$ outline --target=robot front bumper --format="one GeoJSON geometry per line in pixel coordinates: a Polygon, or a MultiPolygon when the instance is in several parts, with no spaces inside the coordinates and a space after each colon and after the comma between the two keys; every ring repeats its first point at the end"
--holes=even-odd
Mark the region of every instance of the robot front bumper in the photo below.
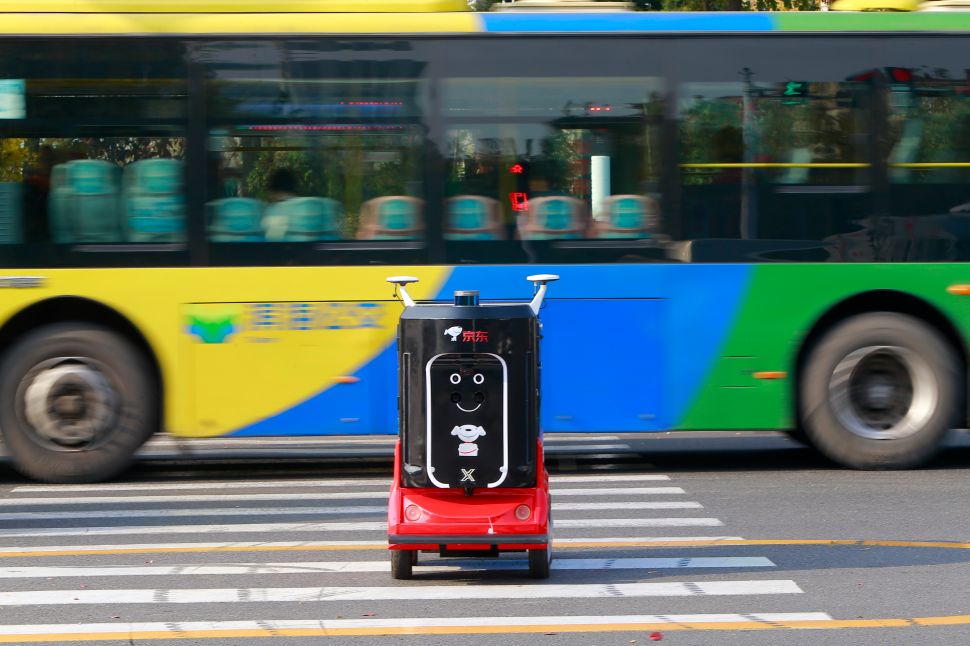
{"type": "Polygon", "coordinates": [[[461,489],[414,489],[396,488],[392,492],[389,510],[388,535],[390,549],[437,549],[441,546],[496,546],[500,549],[537,549],[549,545],[549,494],[540,488],[476,489],[473,495],[467,496],[461,489]]]}

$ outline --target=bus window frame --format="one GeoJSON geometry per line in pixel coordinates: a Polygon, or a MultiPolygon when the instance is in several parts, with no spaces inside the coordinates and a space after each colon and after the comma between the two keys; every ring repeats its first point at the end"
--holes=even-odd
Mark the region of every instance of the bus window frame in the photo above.
{"type": "MultiPolygon", "coordinates": [[[[202,181],[200,204],[202,237],[202,255],[207,266],[343,266],[366,265],[432,265],[440,223],[438,201],[433,190],[436,180],[432,149],[428,133],[432,127],[433,109],[428,105],[426,114],[406,118],[405,122],[423,129],[420,180],[424,193],[420,198],[424,203],[424,233],[421,239],[395,241],[346,239],[329,241],[285,242],[214,242],[209,239],[206,225],[204,177],[202,181]]],[[[340,45],[349,41],[356,43],[378,41],[391,45],[402,40],[413,42],[421,39],[411,36],[384,36],[358,35],[351,38],[338,35],[317,36],[294,35],[290,36],[248,36],[196,40],[194,50],[211,52],[213,47],[222,44],[271,44],[281,51],[288,51],[286,44],[313,42],[322,54],[340,51],[340,45]]],[[[205,133],[199,154],[205,161],[208,156],[208,133],[222,127],[240,125],[241,119],[212,115],[206,101],[202,100],[198,106],[205,133]]],[[[213,68],[219,63],[213,61],[211,54],[199,54],[195,56],[206,80],[214,79],[213,68]]],[[[260,119],[260,125],[299,123],[299,120],[277,119],[260,119]]],[[[366,56],[368,49],[350,49],[356,57],[366,56]]],[[[207,172],[207,166],[203,160],[201,176],[207,172]]],[[[430,77],[422,77],[423,82],[432,84],[430,77]]],[[[396,51],[392,46],[377,51],[396,51]]],[[[313,61],[301,60],[304,65],[313,61]]]]}
{"type": "Polygon", "coordinates": [[[99,58],[110,59],[113,51],[126,63],[113,66],[102,66],[103,61],[72,59],[65,49],[88,49],[90,38],[66,36],[5,36],[0,41],[0,52],[20,49],[35,52],[56,52],[59,57],[35,55],[26,60],[8,60],[0,65],[0,77],[70,80],[74,78],[116,80],[137,77],[124,73],[133,69],[125,57],[135,49],[155,64],[155,59],[149,54],[160,50],[182,52],[183,55],[160,60],[146,72],[144,67],[135,68],[142,73],[140,80],[167,79],[185,82],[186,94],[179,99],[184,108],[180,118],[151,119],[143,117],[83,117],[83,125],[71,118],[43,119],[27,115],[22,119],[0,120],[0,138],[149,137],[157,135],[184,138],[185,144],[186,240],[173,243],[133,243],[129,242],[58,244],[48,241],[0,245],[0,267],[19,268],[119,268],[186,267],[193,264],[190,235],[194,210],[189,189],[193,175],[188,163],[192,138],[190,132],[190,105],[192,90],[188,83],[185,39],[135,36],[109,36],[98,41],[99,58]],[[179,74],[152,73],[160,71],[175,72],[179,74]]]}
{"type": "MultiPolygon", "coordinates": [[[[474,51],[475,65],[466,65],[458,56],[437,56],[434,66],[434,126],[431,137],[436,148],[446,152],[448,131],[455,126],[482,124],[548,124],[548,118],[532,116],[445,116],[442,105],[442,79],[509,76],[508,69],[514,69],[516,78],[542,78],[603,77],[603,71],[596,62],[579,56],[570,41],[595,50],[598,42],[621,43],[636,50],[639,56],[629,58],[638,64],[617,69],[612,76],[654,78],[661,82],[663,112],[660,121],[660,173],[658,177],[661,213],[665,214],[675,203],[666,178],[671,152],[669,135],[672,99],[665,49],[656,44],[657,37],[652,34],[516,34],[495,33],[461,36],[432,36],[433,47],[456,52],[474,51]],[[539,43],[544,47],[555,47],[561,55],[577,57],[569,65],[532,55],[524,56],[515,61],[503,59],[539,43]],[[486,47],[470,47],[469,43],[489,42],[486,47]]],[[[472,264],[491,265],[529,263],[581,264],[626,262],[639,263],[673,262],[657,238],[540,240],[521,240],[457,241],[444,239],[444,181],[439,181],[442,199],[438,206],[440,221],[438,232],[441,249],[440,262],[451,265],[472,264]]],[[[443,152],[439,163],[439,178],[446,177],[446,158],[443,152]]],[[[667,219],[665,215],[661,220],[661,235],[667,234],[667,219]]]]}

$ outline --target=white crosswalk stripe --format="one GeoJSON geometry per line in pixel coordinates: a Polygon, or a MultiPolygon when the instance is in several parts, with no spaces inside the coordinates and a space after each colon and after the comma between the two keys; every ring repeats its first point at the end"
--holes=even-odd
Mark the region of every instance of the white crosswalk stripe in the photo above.
{"type": "MultiPolygon", "coordinates": [[[[87,485],[26,485],[15,487],[12,493],[73,493],[95,491],[154,491],[197,490],[227,490],[277,488],[334,488],[372,486],[390,486],[390,478],[364,479],[285,480],[257,481],[162,483],[93,484],[87,485]]],[[[577,483],[644,482],[669,481],[671,476],[656,474],[609,474],[584,476],[550,476],[551,484],[567,485],[577,483]]]]}
{"type": "Polygon", "coordinates": [[[766,556],[720,548],[715,553],[687,553],[672,549],[639,555],[636,546],[740,542],[739,536],[664,536],[676,528],[723,527],[721,519],[696,514],[704,505],[684,499],[685,490],[678,486],[649,486],[671,481],[667,475],[610,473],[553,477],[556,558],[552,561],[553,580],[538,585],[527,582],[528,560],[514,554],[495,559],[459,559],[422,555],[415,571],[421,576],[407,586],[391,581],[385,548],[387,480],[382,478],[143,483],[74,486],[30,485],[16,487],[0,502],[0,606],[10,625],[0,618],[0,635],[59,643],[99,635],[142,639],[233,638],[238,633],[324,635],[329,631],[399,631],[403,635],[480,626],[491,631],[507,627],[581,626],[584,631],[613,626],[706,623],[739,624],[827,621],[832,618],[824,612],[714,613],[639,615],[592,615],[569,611],[568,602],[584,609],[599,600],[674,599],[716,600],[771,599],[774,611],[779,600],[804,593],[794,580],[769,577],[775,563],[766,556]],[[385,617],[407,612],[413,602],[544,600],[563,605],[562,616],[407,617],[318,620],[324,606],[366,602],[385,617]],[[34,607],[55,608],[78,621],[35,625],[23,622],[34,607]],[[90,612],[77,607],[127,607],[126,621],[87,623],[90,612]],[[172,622],[165,606],[191,607],[207,620],[172,622]],[[180,536],[251,534],[247,541],[183,541],[180,536]],[[254,619],[242,621],[224,616],[228,604],[245,604],[254,619]],[[272,608],[281,603],[306,614],[306,618],[275,619],[272,608]],[[99,545],[70,542],[97,536],[118,537],[99,545]],[[695,571],[700,577],[684,581],[675,570],[695,571]],[[57,536],[67,538],[60,545],[42,544],[57,536]],[[770,578],[744,578],[748,570],[770,578]],[[294,537],[308,540],[272,540],[294,537]]]}
{"type": "Polygon", "coordinates": [[[745,581],[656,582],[644,583],[511,585],[425,586],[340,586],[277,588],[130,589],[100,590],[83,589],[0,592],[0,606],[104,604],[189,604],[214,603],[307,602],[468,600],[501,599],[585,599],[635,597],[733,596],[802,593],[801,589],[792,580],[753,580],[745,581]]]}
{"type": "MultiPolygon", "coordinates": [[[[121,496],[95,496],[79,498],[49,497],[25,497],[4,499],[0,500],[0,507],[35,505],[77,505],[100,504],[155,503],[178,503],[199,502],[262,501],[281,500],[285,501],[306,500],[343,500],[366,499],[387,499],[389,492],[385,489],[378,491],[350,491],[313,493],[249,494],[199,494],[164,496],[147,496],[143,495],[121,496]]],[[[685,493],[681,487],[634,487],[630,488],[561,488],[554,492],[555,497],[589,496],[681,495],[685,493]]]]}
{"type": "MultiPolygon", "coordinates": [[[[369,549],[386,547],[387,540],[335,540],[326,542],[312,541],[255,541],[209,542],[131,543],[121,544],[0,547],[0,557],[27,554],[46,554],[69,553],[73,554],[94,553],[122,553],[126,551],[145,553],[172,551],[218,552],[223,551],[285,551],[298,550],[313,551],[346,548],[369,549]]],[[[568,546],[572,544],[584,544],[609,546],[617,544],[683,543],[688,544],[714,544],[718,542],[738,541],[743,539],[737,536],[641,536],[637,537],[611,537],[607,538],[591,537],[578,538],[554,537],[554,545],[568,546]]]]}
{"type": "MultiPolygon", "coordinates": [[[[192,575],[230,575],[239,574],[260,575],[269,574],[390,572],[390,563],[386,560],[365,561],[292,562],[280,563],[250,563],[219,565],[192,565],[188,564],[161,566],[108,566],[12,567],[0,568],[0,578],[40,578],[192,575]]],[[[769,559],[762,557],[712,557],[706,558],[669,557],[657,558],[580,559],[573,558],[553,560],[552,570],[604,570],[769,567],[775,566],[769,559]]],[[[504,560],[486,560],[456,561],[446,565],[429,565],[422,568],[422,572],[457,572],[473,570],[523,570],[528,562],[520,558],[504,560]]]]}
{"type": "MultiPolygon", "coordinates": [[[[57,512],[51,511],[23,512],[0,512],[0,521],[29,520],[106,519],[123,518],[162,518],[224,516],[251,516],[298,515],[321,516],[348,514],[384,514],[387,510],[386,506],[333,506],[331,507],[255,507],[172,509],[137,509],[57,512]]],[[[553,511],[600,511],[621,510],[702,509],[701,503],[690,501],[641,501],[630,502],[553,503],[553,511]]]]}
{"type": "MultiPolygon", "coordinates": [[[[366,532],[385,531],[388,527],[383,521],[368,522],[282,523],[249,523],[206,525],[165,525],[67,528],[0,529],[0,538],[52,536],[91,536],[157,534],[238,533],[342,532],[361,531],[366,532]]],[[[561,519],[556,521],[556,527],[560,529],[588,528],[647,527],[677,527],[722,526],[722,522],[714,518],[598,518],[594,519],[561,519]]]]}

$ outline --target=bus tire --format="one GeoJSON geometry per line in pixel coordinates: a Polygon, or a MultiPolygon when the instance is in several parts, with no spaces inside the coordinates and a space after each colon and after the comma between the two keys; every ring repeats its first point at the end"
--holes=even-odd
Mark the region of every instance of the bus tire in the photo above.
{"type": "Polygon", "coordinates": [[[408,580],[412,578],[413,569],[413,554],[411,550],[391,550],[390,553],[392,578],[396,580],[408,580]]]}
{"type": "Polygon", "coordinates": [[[800,417],[806,436],[817,449],[839,464],[857,469],[901,469],[919,466],[931,458],[955,424],[962,397],[963,383],[955,350],[933,328],[913,317],[896,313],[881,312],[858,315],[845,320],[826,333],[810,351],[800,377],[800,417]]]}
{"type": "Polygon", "coordinates": [[[107,328],[84,322],[49,324],[20,338],[0,360],[0,431],[16,469],[32,479],[55,483],[89,483],[109,479],[129,466],[135,453],[157,428],[159,416],[159,398],[157,384],[146,357],[131,342],[107,328]]]}

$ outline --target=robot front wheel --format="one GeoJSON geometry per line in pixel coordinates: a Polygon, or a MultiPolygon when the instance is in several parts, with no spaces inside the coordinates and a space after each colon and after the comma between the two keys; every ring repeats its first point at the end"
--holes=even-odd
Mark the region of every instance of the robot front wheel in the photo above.
{"type": "Polygon", "coordinates": [[[550,569],[552,557],[552,548],[550,544],[545,547],[540,549],[528,549],[529,577],[536,579],[547,579],[550,575],[550,569]]]}
{"type": "Polygon", "coordinates": [[[550,510],[548,520],[548,543],[545,548],[528,550],[529,577],[537,579],[544,579],[549,578],[550,574],[552,557],[552,537],[554,524],[551,511],[552,507],[551,495],[547,501],[548,510],[550,510]]]}
{"type": "Polygon", "coordinates": [[[413,566],[417,564],[418,554],[417,550],[393,550],[390,552],[391,562],[391,574],[393,579],[400,580],[406,580],[411,579],[413,571],[413,566]]]}

